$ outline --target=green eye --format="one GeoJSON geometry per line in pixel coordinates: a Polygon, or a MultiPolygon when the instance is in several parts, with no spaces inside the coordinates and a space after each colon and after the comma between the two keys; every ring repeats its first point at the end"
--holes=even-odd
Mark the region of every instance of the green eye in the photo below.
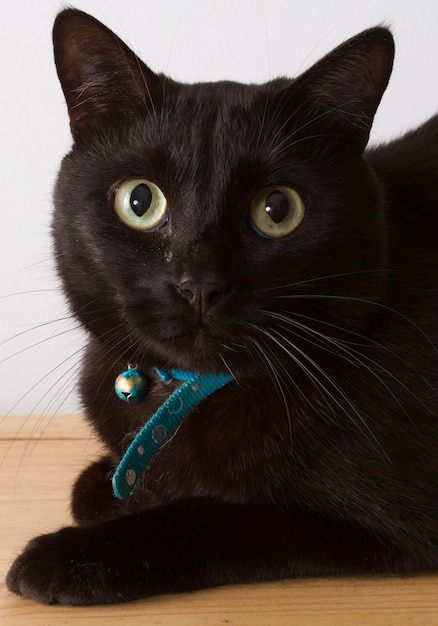
{"type": "Polygon", "coordinates": [[[122,183],[116,192],[114,202],[114,209],[119,219],[130,228],[141,231],[153,231],[157,230],[166,224],[168,220],[168,214],[167,201],[163,193],[159,187],[152,182],[142,179],[131,179],[122,183]]]}
{"type": "Polygon", "coordinates": [[[250,206],[250,221],[253,228],[257,233],[265,237],[272,238],[278,238],[286,236],[295,230],[301,222],[304,216],[305,210],[305,206],[303,201],[299,194],[292,188],[285,186],[263,188],[253,199],[250,206]]]}

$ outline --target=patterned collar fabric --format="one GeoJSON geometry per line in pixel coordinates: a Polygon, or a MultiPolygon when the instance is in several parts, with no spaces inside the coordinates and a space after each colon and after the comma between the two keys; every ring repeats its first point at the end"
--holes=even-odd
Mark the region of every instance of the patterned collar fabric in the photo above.
{"type": "Polygon", "coordinates": [[[203,400],[233,380],[231,374],[198,374],[176,370],[156,370],[163,381],[176,380],[185,381],[166,400],[146,423],[129,446],[118,466],[112,478],[112,485],[115,496],[120,499],[125,499],[132,493],[138,480],[154,455],[169,438],[185,416],[203,400]]]}

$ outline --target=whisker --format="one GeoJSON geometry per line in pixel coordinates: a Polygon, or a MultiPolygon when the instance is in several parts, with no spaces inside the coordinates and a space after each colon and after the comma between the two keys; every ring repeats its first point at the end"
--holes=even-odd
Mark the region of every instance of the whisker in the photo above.
{"type": "MultiPolygon", "coordinates": [[[[20,402],[25,398],[37,387],[57,370],[73,358],[82,352],[83,348],[81,347],[62,361],[48,371],[21,396],[1,419],[0,424],[11,415],[20,402]]],[[[34,406],[28,414],[28,419],[34,413],[41,402],[47,395],[50,391],[49,389],[38,402],[34,406]]],[[[16,435],[17,439],[25,427],[27,420],[24,420],[16,435]]],[[[11,441],[4,454],[1,464],[6,457],[14,441],[11,441]]],[[[32,435],[36,430],[38,423],[33,427],[30,439],[32,439],[32,435]]],[[[58,380],[62,379],[65,373],[63,373],[58,380]]]]}
{"type": "Polygon", "coordinates": [[[23,458],[27,455],[31,455],[39,442],[43,437],[54,416],[59,413],[60,409],[77,386],[71,382],[77,382],[79,375],[79,360],[66,371],[61,374],[54,382],[51,386],[42,396],[30,411],[29,417],[36,413],[37,409],[40,405],[51,392],[54,387],[57,387],[60,382],[64,379],[64,381],[60,388],[57,388],[56,398],[54,397],[39,411],[40,415],[39,420],[31,432],[21,458],[23,458]],[[69,386],[70,390],[67,395],[59,402],[58,398],[63,392],[69,386]],[[37,429],[41,429],[38,437],[34,437],[37,429]],[[43,420],[47,420],[45,425],[42,428],[43,420]],[[52,409],[55,405],[57,403],[56,409],[52,409]]]}
{"type": "MultiPolygon", "coordinates": [[[[376,361],[362,354],[350,347],[347,348],[336,340],[295,321],[286,318],[285,322],[297,328],[302,332],[316,338],[313,341],[292,330],[281,325],[280,326],[285,332],[290,332],[301,339],[353,365],[360,366],[372,374],[385,389],[394,400],[406,417],[410,419],[408,412],[403,404],[394,392],[379,374],[386,374],[402,389],[422,405],[425,410],[431,412],[430,408],[419,398],[414,394],[412,390],[408,387],[393,374],[376,361]],[[365,362],[368,361],[372,366],[376,367],[377,371],[365,362]],[[331,347],[330,349],[323,343],[328,343],[331,347]]],[[[275,315],[276,319],[284,317],[275,315]]]]}
{"type": "Polygon", "coordinates": [[[0,364],[1,364],[40,345],[44,344],[46,342],[51,339],[55,339],[65,335],[75,330],[78,330],[82,328],[82,325],[78,324],[78,325],[62,331],[58,333],[53,334],[49,337],[47,337],[27,346],[0,360],[0,364]]]}
{"type": "Polygon", "coordinates": [[[4,299],[26,295],[42,293],[58,292],[62,292],[61,288],[43,288],[39,289],[35,289],[22,291],[18,292],[14,292],[6,294],[0,295],[0,299],[4,299]]]}
{"type": "MultiPolygon", "coordinates": [[[[0,342],[0,346],[8,343],[29,333],[40,330],[43,328],[50,326],[54,324],[69,321],[75,318],[72,316],[67,316],[40,323],[17,333],[8,337],[0,342]]],[[[15,355],[11,355],[11,356],[7,358],[11,358],[15,355]]],[[[50,337],[46,338],[49,339],[50,337]]],[[[31,348],[32,346],[28,347],[31,348]]]]}
{"type": "Polygon", "coordinates": [[[269,331],[261,327],[261,330],[285,352],[307,375],[317,388],[321,390],[330,398],[332,405],[336,405],[361,432],[374,442],[376,447],[381,451],[382,456],[389,461],[388,457],[377,438],[360,412],[333,378],[307,354],[292,342],[286,338],[280,333],[273,328],[269,331]],[[314,368],[342,399],[346,406],[344,406],[336,396],[328,389],[327,385],[323,384],[313,372],[296,356],[297,352],[308,364],[314,368]],[[346,407],[349,407],[362,426],[352,419],[350,414],[346,407]],[[286,345],[293,349],[293,353],[286,345]]]}
{"type": "MultiPolygon", "coordinates": [[[[357,270],[319,276],[281,285],[257,290],[260,293],[273,292],[278,291],[278,292],[317,282],[339,278],[359,276],[365,274],[387,273],[387,269],[373,269],[371,270],[357,270]]],[[[273,297],[282,298],[280,297],[289,298],[294,298],[295,294],[279,294],[273,297]]],[[[305,296],[305,294],[296,294],[300,295],[305,296]]]]}
{"type": "Polygon", "coordinates": [[[43,258],[19,269],[8,275],[3,276],[0,280],[2,282],[9,280],[12,278],[16,277],[18,275],[28,271],[28,270],[32,270],[34,269],[39,265],[46,264],[48,260],[46,259],[48,258],[43,258]]]}
{"type": "Polygon", "coordinates": [[[291,419],[289,405],[286,398],[284,391],[275,368],[272,362],[265,349],[261,348],[259,342],[253,338],[253,342],[263,356],[268,367],[268,370],[275,386],[278,392],[281,397],[284,404],[289,425],[291,431],[291,419]]]}
{"type": "Polygon", "coordinates": [[[436,347],[424,331],[411,319],[401,312],[378,301],[351,296],[330,295],[322,294],[293,294],[289,295],[277,295],[276,298],[281,299],[314,299],[337,300],[341,300],[375,306],[376,307],[395,315],[406,322],[416,330],[425,340],[427,344],[431,347],[435,354],[438,354],[438,351],[436,347]]]}
{"type": "MultiPolygon", "coordinates": [[[[352,346],[369,347],[380,349],[396,359],[405,367],[413,372],[434,394],[438,394],[438,389],[420,372],[408,361],[388,347],[347,328],[312,317],[294,312],[293,316],[309,320],[335,329],[362,339],[364,343],[359,344],[344,340],[338,339],[320,333],[326,340],[335,342],[340,350],[345,350],[351,353],[355,353],[358,357],[366,360],[373,364],[381,372],[383,372],[393,379],[402,388],[415,398],[428,412],[433,412],[424,402],[413,393],[413,390],[406,385],[390,371],[386,369],[383,365],[358,351],[352,346]]],[[[289,317],[284,318],[281,316],[283,320],[295,324],[295,321],[291,321],[289,317]]],[[[319,332],[304,325],[303,328],[317,333],[319,332]]],[[[271,311],[266,313],[271,315],[271,311]]]]}
{"type": "Polygon", "coordinates": [[[235,375],[231,368],[224,357],[222,353],[219,353],[219,356],[224,365],[226,369],[230,374],[233,378],[234,381],[239,385],[240,385],[240,383],[238,379],[235,375]]]}

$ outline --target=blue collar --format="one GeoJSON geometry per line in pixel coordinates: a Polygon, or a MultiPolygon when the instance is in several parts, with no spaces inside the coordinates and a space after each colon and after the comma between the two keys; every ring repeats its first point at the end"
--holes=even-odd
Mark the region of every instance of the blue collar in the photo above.
{"type": "Polygon", "coordinates": [[[230,382],[233,377],[229,374],[196,374],[192,372],[182,372],[178,370],[156,370],[164,382],[172,379],[184,381],[166,400],[146,423],[129,446],[118,466],[112,478],[112,485],[115,496],[121,499],[127,498],[133,490],[138,480],[154,455],[169,438],[183,418],[204,399],[230,382]]]}

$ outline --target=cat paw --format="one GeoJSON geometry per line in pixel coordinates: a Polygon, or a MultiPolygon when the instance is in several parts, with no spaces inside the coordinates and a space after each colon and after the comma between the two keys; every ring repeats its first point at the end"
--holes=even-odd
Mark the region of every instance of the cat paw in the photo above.
{"type": "Polygon", "coordinates": [[[82,472],[75,483],[72,494],[72,512],[75,522],[80,525],[89,524],[120,516],[122,507],[124,503],[114,497],[109,477],[113,470],[113,465],[112,460],[108,457],[103,457],[98,461],[93,463],[82,472]]]}
{"type": "Polygon", "coordinates": [[[118,518],[140,510],[148,509],[161,503],[158,497],[149,491],[141,490],[141,497],[137,498],[135,495],[125,500],[120,500],[114,497],[111,481],[109,477],[114,471],[114,464],[112,459],[108,457],[102,457],[101,459],[93,463],[82,472],[76,481],[72,494],[72,512],[75,522],[79,525],[87,525],[118,518]]]}
{"type": "Polygon", "coordinates": [[[54,533],[34,538],[12,565],[8,573],[6,581],[8,589],[15,594],[46,604],[88,605],[129,601],[139,595],[130,593],[118,575],[117,569],[111,561],[111,556],[106,553],[103,545],[87,529],[68,527],[54,533]]]}

